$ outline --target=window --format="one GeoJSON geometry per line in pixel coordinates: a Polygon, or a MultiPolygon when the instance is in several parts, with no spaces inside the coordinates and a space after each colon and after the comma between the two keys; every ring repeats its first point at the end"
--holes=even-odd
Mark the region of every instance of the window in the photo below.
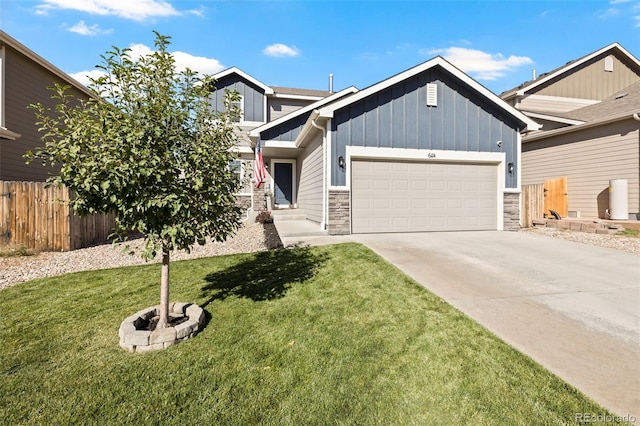
{"type": "Polygon", "coordinates": [[[238,101],[231,102],[231,107],[233,108],[237,108],[238,114],[232,121],[235,122],[240,123],[244,121],[244,104],[243,100],[244,100],[243,96],[240,96],[238,101]]]}
{"type": "Polygon", "coordinates": [[[252,160],[239,159],[235,159],[230,162],[229,167],[232,172],[236,174],[238,180],[239,186],[238,194],[250,194],[251,192],[252,167],[252,160]]]}

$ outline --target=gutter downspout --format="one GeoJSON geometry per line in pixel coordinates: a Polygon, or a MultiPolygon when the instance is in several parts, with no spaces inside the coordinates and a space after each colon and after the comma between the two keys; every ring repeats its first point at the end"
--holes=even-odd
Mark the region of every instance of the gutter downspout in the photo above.
{"type": "Polygon", "coordinates": [[[640,121],[640,117],[639,113],[634,113],[632,117],[633,117],[634,120],[639,121],[640,121]]]}
{"type": "Polygon", "coordinates": [[[323,153],[322,158],[323,164],[322,166],[323,182],[322,211],[321,230],[326,230],[326,222],[327,200],[327,183],[326,160],[326,127],[318,125],[315,120],[319,117],[315,113],[316,117],[311,119],[311,123],[313,127],[317,129],[322,131],[322,145],[323,153]]]}

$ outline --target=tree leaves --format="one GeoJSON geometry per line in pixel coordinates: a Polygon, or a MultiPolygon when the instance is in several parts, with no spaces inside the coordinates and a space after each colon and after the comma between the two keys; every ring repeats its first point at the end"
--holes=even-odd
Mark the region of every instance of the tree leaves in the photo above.
{"type": "Polygon", "coordinates": [[[136,59],[129,56],[130,50],[114,47],[102,56],[102,62],[98,67],[106,74],[93,80],[90,86],[97,96],[88,100],[78,100],[68,93],[69,86],[54,85],[51,96],[59,102],[54,108],[45,108],[41,103],[33,105],[45,146],[26,155],[29,161],[36,160],[61,167],[59,173],[48,180],[53,183],[61,183],[73,190],[77,196],[69,202],[76,212],[81,215],[99,212],[113,212],[120,227],[124,230],[144,233],[146,241],[143,257],[152,258],[160,247],[188,250],[194,243],[203,243],[207,237],[220,241],[237,229],[240,212],[234,201],[238,186],[237,177],[227,169],[234,156],[232,149],[237,143],[231,116],[239,112],[230,106],[239,98],[237,93],[226,93],[224,112],[216,112],[209,100],[215,81],[209,76],[201,76],[190,70],[176,72],[174,58],[167,50],[171,38],[156,33],[156,52],[136,59]]]}

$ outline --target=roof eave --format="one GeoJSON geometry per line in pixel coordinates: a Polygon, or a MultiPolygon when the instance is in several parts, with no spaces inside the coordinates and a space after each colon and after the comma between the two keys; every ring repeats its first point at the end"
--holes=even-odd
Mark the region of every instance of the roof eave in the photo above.
{"type": "Polygon", "coordinates": [[[15,140],[21,137],[21,134],[11,131],[4,127],[0,127],[0,138],[2,139],[15,140]]]}
{"type": "Polygon", "coordinates": [[[488,89],[473,79],[465,73],[440,56],[438,56],[419,65],[380,82],[360,91],[354,95],[320,109],[319,112],[320,116],[327,118],[332,118],[335,111],[370,95],[393,85],[415,75],[437,66],[441,66],[446,70],[478,92],[497,106],[521,122],[525,127],[521,131],[530,131],[539,130],[541,126],[519,111],[509,105],[488,89]]]}
{"type": "Polygon", "coordinates": [[[273,96],[274,92],[272,88],[256,79],[238,68],[234,66],[234,67],[229,68],[213,75],[213,77],[217,80],[224,77],[228,75],[234,74],[234,73],[239,75],[245,79],[256,85],[264,90],[265,94],[273,96]]]}
{"type": "Polygon", "coordinates": [[[634,119],[640,112],[635,114],[627,112],[599,120],[592,121],[581,124],[556,129],[527,135],[523,138],[523,143],[535,141],[583,130],[616,122],[628,119],[634,119]]]}
{"type": "Polygon", "coordinates": [[[617,49],[621,52],[640,68],[640,61],[633,55],[617,42],[614,42],[596,51],[570,63],[565,66],[560,68],[551,74],[546,75],[531,82],[532,83],[516,91],[517,96],[524,96],[527,92],[536,87],[583,64],[607,51],[614,49],[617,49]]]}
{"type": "Polygon", "coordinates": [[[333,101],[342,97],[347,96],[352,93],[355,93],[359,90],[354,86],[349,86],[349,87],[333,94],[325,98],[323,98],[305,107],[299,109],[253,129],[249,132],[249,136],[254,142],[259,137],[260,133],[273,127],[279,124],[281,124],[294,118],[311,110],[312,111],[320,106],[333,101]]]}
{"type": "Polygon", "coordinates": [[[98,99],[98,96],[84,85],[54,65],[9,35],[0,29],[0,43],[8,45],[10,47],[36,63],[82,92],[90,97],[98,99]]]}

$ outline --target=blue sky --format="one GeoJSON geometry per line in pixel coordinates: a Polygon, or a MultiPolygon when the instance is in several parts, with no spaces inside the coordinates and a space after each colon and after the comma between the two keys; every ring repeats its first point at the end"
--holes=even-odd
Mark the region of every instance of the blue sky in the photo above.
{"type": "Polygon", "coordinates": [[[0,5],[0,28],[61,69],[80,80],[100,62],[100,56],[112,46],[132,47],[135,52],[147,52],[153,47],[153,29],[172,37],[171,51],[175,52],[177,61],[201,72],[213,73],[235,65],[267,85],[321,89],[327,89],[328,75],[333,72],[336,90],[352,85],[361,89],[438,55],[443,56],[494,92],[499,93],[530,79],[534,67],[539,75],[616,41],[636,56],[640,56],[640,0],[574,1],[229,1],[145,0],[1,0],[0,5]]]}

